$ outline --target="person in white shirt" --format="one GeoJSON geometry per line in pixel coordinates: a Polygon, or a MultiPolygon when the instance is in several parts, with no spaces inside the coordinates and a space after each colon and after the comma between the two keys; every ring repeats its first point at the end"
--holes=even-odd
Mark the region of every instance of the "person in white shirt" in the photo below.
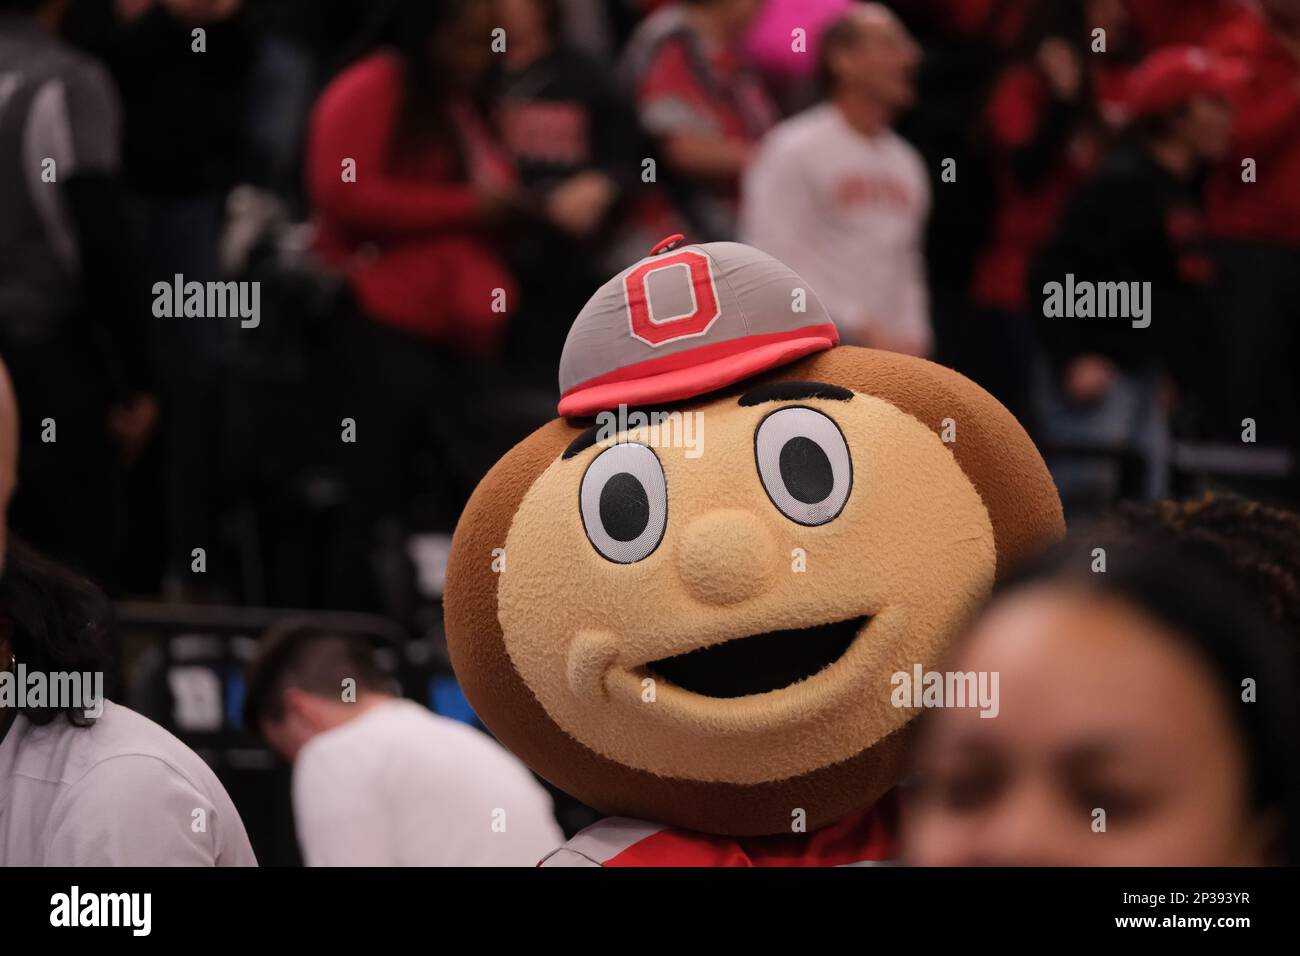
{"type": "MultiPolygon", "coordinates": [[[[0,866],[256,866],[256,859],[239,815],[213,771],[193,751],[151,720],[103,698],[104,642],[108,627],[107,600],[92,583],[0,532],[0,785],[0,866]]],[[[0,524],[14,484],[17,418],[7,374],[0,363],[0,524]]]]}
{"type": "Polygon", "coordinates": [[[187,746],[149,719],[103,698],[104,640],[107,630],[107,601],[94,585],[12,538],[0,587],[0,618],[7,624],[0,645],[0,866],[256,866],[256,860],[239,814],[211,768],[187,746]],[[72,695],[67,699],[50,700],[57,687],[72,695]]]}
{"type": "Polygon", "coordinates": [[[82,727],[60,715],[42,726],[21,713],[14,715],[0,743],[0,866],[257,866],[257,862],[238,812],[212,770],[197,754],[157,724],[126,708],[105,699],[101,716],[82,727]]]}
{"type": "Polygon", "coordinates": [[[825,101],[783,122],[764,138],[743,182],[739,239],[780,259],[805,278],[834,319],[844,342],[925,356],[933,350],[923,251],[924,233],[931,202],[929,178],[920,153],[890,128],[896,116],[915,100],[914,75],[920,60],[920,49],[894,14],[878,3],[857,5],[825,30],[818,55],[825,101]]]}
{"type": "Polygon", "coordinates": [[[320,632],[309,625],[291,623],[268,635],[248,682],[246,725],[259,729],[273,750],[293,763],[292,796],[297,833],[305,863],[310,866],[533,866],[564,841],[549,794],[517,759],[483,733],[463,723],[438,716],[417,703],[393,695],[366,639],[320,632]]]}

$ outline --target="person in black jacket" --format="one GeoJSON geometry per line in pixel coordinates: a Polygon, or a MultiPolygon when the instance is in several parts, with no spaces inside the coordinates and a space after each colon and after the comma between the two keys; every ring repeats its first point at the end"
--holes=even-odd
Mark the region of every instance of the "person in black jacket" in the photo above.
{"type": "MultiPolygon", "coordinates": [[[[1162,449],[1175,396],[1188,416],[1207,392],[1203,352],[1214,273],[1203,214],[1201,179],[1205,165],[1227,151],[1232,115],[1224,95],[1233,78],[1227,66],[1197,49],[1182,47],[1155,52],[1134,72],[1129,89],[1129,133],[1075,193],[1055,231],[1036,259],[1028,289],[1037,319],[1039,341],[1047,356],[1048,373],[1038,401],[1047,445],[1087,445],[1134,450],[1147,457],[1147,494],[1159,495],[1165,475],[1162,449]],[[1121,283],[1129,288],[1129,315],[1099,316],[1103,283],[1121,283]],[[1091,311],[1059,299],[1090,284],[1095,297],[1091,311]]],[[[1071,484],[1063,471],[1057,480],[1071,484]]]]}
{"type": "Polygon", "coordinates": [[[121,583],[124,526],[120,479],[148,443],[159,414],[148,359],[148,291],[131,241],[121,173],[121,111],[117,94],[104,67],[56,38],[62,5],[54,0],[0,0],[0,257],[0,355],[9,366],[21,404],[21,473],[11,519],[14,528],[51,554],[116,589],[121,583]]]}
{"type": "MultiPolygon", "coordinates": [[[[184,281],[210,282],[224,278],[218,252],[228,192],[237,183],[247,143],[248,94],[255,67],[256,43],[249,5],[242,0],[88,0],[71,11],[66,33],[72,41],[104,61],[121,95],[121,172],[132,229],[139,244],[141,267],[149,285],[181,275],[184,281]]],[[[220,491],[213,449],[219,422],[223,326],[215,321],[152,316],[152,355],[160,402],[160,461],[149,460],[164,514],[149,516],[166,526],[164,585],[169,592],[184,593],[193,580],[189,577],[192,548],[217,546],[215,517],[220,491]]]]}
{"type": "Polygon", "coordinates": [[[509,340],[513,360],[549,386],[571,320],[604,277],[603,261],[629,197],[640,184],[640,137],[631,104],[619,95],[610,69],[564,41],[563,7],[557,0],[497,0],[498,17],[507,37],[494,112],[500,137],[513,159],[532,208],[531,225],[518,232],[508,253],[527,295],[509,340]]]}

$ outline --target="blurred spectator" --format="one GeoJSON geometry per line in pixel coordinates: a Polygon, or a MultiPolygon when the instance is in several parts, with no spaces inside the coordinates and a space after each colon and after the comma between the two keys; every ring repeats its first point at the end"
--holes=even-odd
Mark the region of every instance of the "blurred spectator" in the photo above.
{"type": "Polygon", "coordinates": [[[1093,535],[1081,539],[1014,576],[975,623],[949,665],[953,673],[999,674],[999,709],[994,720],[969,707],[939,708],[926,716],[904,819],[904,858],[921,865],[1293,865],[1297,859],[1297,751],[1293,694],[1278,633],[1229,579],[1159,544],[1093,535]],[[1106,573],[1093,573],[1098,547],[1105,553],[1106,573]]]}
{"type": "MultiPolygon", "coordinates": [[[[181,208],[192,209],[190,223],[201,222],[208,228],[201,232],[185,230],[189,259],[202,262],[220,219],[220,200],[237,179],[244,144],[247,96],[255,55],[255,35],[243,0],[92,0],[69,21],[69,35],[105,60],[116,80],[125,105],[124,170],[127,185],[146,211],[167,218],[182,216],[181,208]],[[203,202],[218,207],[200,218],[196,208],[203,202]],[[195,30],[203,31],[201,52],[196,46],[195,30]]],[[[150,232],[154,249],[165,250],[164,238],[150,232]]],[[[148,225],[163,227],[146,214],[148,225]]]]}
{"type": "Polygon", "coordinates": [[[638,0],[559,0],[563,30],[566,45],[604,63],[611,63],[632,27],[638,0]]]}
{"type": "MultiPolygon", "coordinates": [[[[1045,293],[1045,284],[1074,282],[1150,284],[1146,304],[1149,327],[1135,328],[1127,317],[1091,318],[1039,315],[1038,328],[1052,366],[1040,392],[1039,424],[1049,444],[1144,450],[1148,457],[1146,488],[1123,489],[1129,494],[1162,495],[1167,472],[1167,386],[1174,380],[1189,399],[1208,395],[1211,383],[1203,350],[1211,325],[1213,267],[1201,193],[1202,173],[1227,152],[1232,116],[1226,97],[1235,77],[1230,64],[1195,47],[1166,47],[1148,56],[1130,76],[1128,108],[1132,123],[1130,134],[1072,196],[1053,235],[1040,254],[1027,292],[1033,302],[1045,293]]],[[[1057,469],[1063,496],[1068,490],[1067,472],[1057,469]]],[[[1070,480],[1081,479],[1078,468],[1068,468],[1070,480]]]]}
{"type": "Polygon", "coordinates": [[[985,44],[1002,51],[1012,50],[1021,38],[1036,7],[1041,6],[1041,0],[899,0],[897,6],[906,18],[921,18],[944,30],[969,42],[985,44]]]}
{"type": "Polygon", "coordinates": [[[392,696],[370,646],[361,638],[336,636],[292,623],[268,634],[249,680],[244,723],[261,731],[273,749],[293,764],[293,800],[297,831],[305,862],[310,866],[399,866],[534,865],[564,840],[553,815],[550,797],[519,761],[484,734],[460,722],[435,715],[417,703],[392,696]]]}
{"type": "MultiPolygon", "coordinates": [[[[218,252],[227,193],[235,183],[246,141],[247,96],[255,61],[254,36],[242,0],[89,0],[68,25],[71,37],[107,63],[121,93],[124,108],[123,169],[134,229],[142,244],[142,266],[148,287],[182,274],[184,281],[208,282],[222,278],[218,252]]],[[[193,547],[215,550],[217,421],[224,325],[206,318],[153,317],[153,355],[162,407],[162,496],[166,536],[164,572],[169,590],[186,589],[193,547]]]]}
{"type": "Polygon", "coordinates": [[[291,200],[301,201],[301,168],[307,118],[323,77],[323,49],[328,42],[327,29],[337,17],[338,3],[309,2],[305,0],[264,0],[251,8],[255,33],[255,59],[249,82],[246,146],[239,174],[240,181],[291,200]]]}
{"type": "Polygon", "coordinates": [[[918,48],[897,18],[880,4],[862,4],[832,23],[823,34],[820,57],[826,101],[783,123],[766,137],[744,181],[741,239],[773,255],[806,278],[835,321],[845,342],[925,356],[932,346],[922,245],[931,184],[921,156],[889,126],[914,99],[914,74],[920,58],[918,48]]]}
{"type": "Polygon", "coordinates": [[[1153,50],[1164,45],[1183,45],[1204,46],[1213,34],[1240,14],[1244,5],[1243,0],[1136,0],[1129,8],[1134,30],[1146,50],[1153,50]]]}
{"type": "Polygon", "coordinates": [[[777,118],[763,87],[744,59],[742,39],[763,0],[685,0],[668,4],[645,20],[635,32],[624,55],[623,69],[633,89],[642,126],[654,139],[660,162],[656,180],[665,185],[687,224],[680,231],[664,206],[647,207],[642,213],[643,240],[635,245],[637,258],[661,236],[678,231],[689,232],[694,241],[734,239],[740,180],[758,140],[777,118]]]}
{"type": "Polygon", "coordinates": [[[318,252],[326,262],[348,274],[361,312],[388,328],[408,333],[462,354],[490,354],[497,348],[507,312],[493,307],[496,289],[504,290],[508,309],[516,288],[487,240],[486,228],[521,198],[509,159],[493,139],[479,111],[490,55],[491,7],[458,0],[435,5],[410,3],[403,5],[403,48],[373,54],[341,72],[322,94],[312,117],[308,156],[308,184],[316,216],[318,252]]]}
{"type": "Polygon", "coordinates": [[[497,0],[497,20],[508,38],[495,112],[502,141],[514,160],[523,187],[532,195],[542,221],[512,236],[510,261],[524,291],[521,314],[512,327],[512,364],[526,367],[552,388],[560,352],[573,318],[609,272],[603,259],[625,197],[640,184],[639,134],[631,105],[619,96],[609,69],[567,45],[562,36],[562,0],[497,0]]]}
{"type": "Polygon", "coordinates": [[[1126,8],[1124,0],[1062,0],[1039,5],[1032,13],[1018,58],[1003,70],[992,91],[985,118],[994,164],[996,205],[990,238],[976,264],[970,293],[975,315],[959,332],[958,368],[989,390],[1024,421],[1030,421],[1029,374],[1033,352],[1025,289],[1031,257],[1047,236],[1067,199],[1084,174],[1096,164],[1122,104],[1125,78],[1126,8]],[[1104,30],[1106,53],[1092,53],[1093,30],[1104,30]]]}
{"type": "Polygon", "coordinates": [[[829,25],[854,6],[853,0],[766,0],[745,39],[746,53],[764,79],[767,86],[787,113],[806,107],[817,99],[816,71],[822,35],[829,25]]]}
{"type": "Polygon", "coordinates": [[[511,405],[514,387],[501,373],[499,359],[505,323],[518,306],[520,291],[503,261],[493,228],[517,217],[530,206],[507,154],[494,138],[483,113],[495,20],[491,5],[463,0],[434,4],[413,0],[398,5],[394,44],[355,63],[337,76],[320,97],[312,117],[307,154],[307,182],[316,213],[318,255],[348,280],[361,318],[336,329],[338,397],[333,421],[353,420],[357,442],[341,445],[351,491],[344,542],[339,546],[336,598],[343,607],[364,604],[378,562],[400,545],[400,528],[411,493],[410,464],[416,453],[433,454],[437,467],[424,480],[438,486],[428,519],[434,530],[449,532],[476,481],[509,446],[550,415],[511,405]]]}
{"type": "Polygon", "coordinates": [[[894,6],[925,52],[917,77],[917,102],[899,120],[896,130],[922,153],[931,182],[932,202],[925,242],[925,256],[935,348],[933,359],[943,365],[963,365],[960,336],[971,322],[969,295],[974,264],[983,249],[995,211],[992,164],[978,120],[983,114],[990,90],[1010,50],[1020,38],[1032,0],[904,0],[894,6]]]}
{"type": "Polygon", "coordinates": [[[114,86],[101,66],[54,37],[62,4],[54,0],[0,0],[0,209],[0,349],[23,400],[21,478],[12,518],[14,527],[62,559],[115,585],[124,530],[119,486],[124,466],[135,460],[150,437],[159,411],[152,394],[145,320],[149,303],[130,241],[120,175],[120,109],[114,86]]]}
{"type": "Polygon", "coordinates": [[[1214,401],[1223,414],[1223,438],[1240,442],[1243,418],[1255,419],[1261,444],[1290,444],[1297,458],[1296,473],[1300,476],[1300,391],[1294,369],[1300,358],[1300,0],[1263,0],[1260,15],[1249,9],[1215,35],[1210,48],[1240,63],[1247,75],[1233,97],[1236,116],[1229,158],[1209,181],[1208,207],[1211,229],[1222,240],[1219,251],[1220,330],[1211,348],[1223,367],[1224,379],[1214,401]]]}
{"type": "Polygon", "coordinates": [[[151,720],[100,696],[93,683],[109,666],[109,603],[94,585],[13,539],[0,585],[0,618],[5,622],[0,644],[0,667],[12,681],[43,673],[50,686],[80,687],[79,699],[0,710],[0,866],[256,866],[256,861],[240,816],[215,774],[199,756],[151,720]]]}

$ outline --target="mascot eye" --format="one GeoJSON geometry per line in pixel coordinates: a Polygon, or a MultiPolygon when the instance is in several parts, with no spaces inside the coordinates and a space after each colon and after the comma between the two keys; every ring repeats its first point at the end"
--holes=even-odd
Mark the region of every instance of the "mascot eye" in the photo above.
{"type": "Polygon", "coordinates": [[[839,428],[831,418],[811,408],[799,406],[779,409],[766,416],[759,425],[755,437],[755,455],[761,481],[770,499],[782,513],[799,524],[811,526],[824,524],[835,518],[844,508],[852,486],[852,463],[847,443],[839,428]]]}
{"type": "Polygon", "coordinates": [[[593,460],[583,477],[580,492],[581,515],[588,538],[599,553],[612,562],[628,564],[642,560],[656,549],[663,536],[666,524],[667,503],[666,480],[659,459],[647,445],[629,442],[612,445],[593,460]]]}

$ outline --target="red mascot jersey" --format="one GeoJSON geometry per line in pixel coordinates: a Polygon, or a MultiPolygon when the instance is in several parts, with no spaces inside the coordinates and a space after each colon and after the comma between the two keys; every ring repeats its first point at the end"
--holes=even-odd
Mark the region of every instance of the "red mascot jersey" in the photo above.
{"type": "Polygon", "coordinates": [[[538,866],[591,866],[624,867],[674,866],[678,867],[839,866],[889,864],[897,858],[897,801],[892,791],[870,808],[811,833],[738,838],[717,836],[624,817],[609,817],[585,829],[541,861],[538,866]]]}

